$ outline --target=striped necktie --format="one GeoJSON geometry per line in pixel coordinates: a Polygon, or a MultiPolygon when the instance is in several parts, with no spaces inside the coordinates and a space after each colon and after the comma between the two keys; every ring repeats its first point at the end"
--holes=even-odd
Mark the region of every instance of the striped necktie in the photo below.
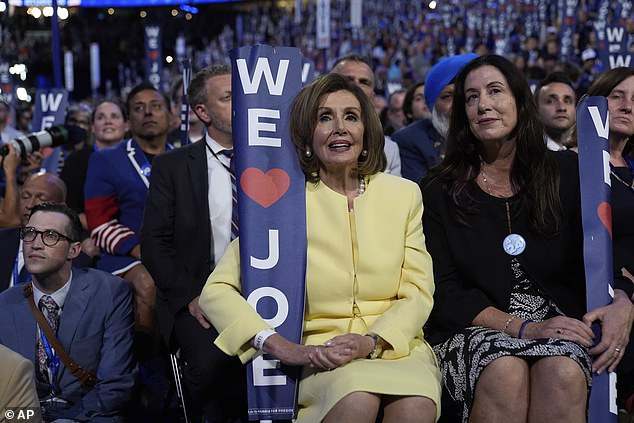
{"type": "Polygon", "coordinates": [[[237,238],[239,234],[239,228],[237,197],[237,190],[235,170],[234,153],[234,149],[227,149],[219,151],[219,153],[229,158],[230,162],[229,171],[231,180],[232,190],[232,206],[231,229],[231,240],[237,238]]]}

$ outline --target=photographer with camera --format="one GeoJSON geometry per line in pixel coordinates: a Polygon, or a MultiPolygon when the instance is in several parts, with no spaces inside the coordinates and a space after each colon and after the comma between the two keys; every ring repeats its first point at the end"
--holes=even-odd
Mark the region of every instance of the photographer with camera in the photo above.
{"type": "Polygon", "coordinates": [[[21,160],[21,165],[19,169],[17,182],[19,186],[32,174],[37,172],[46,167],[42,162],[42,156],[39,151],[49,146],[53,148],[66,145],[78,145],[84,142],[88,139],[88,132],[81,127],[74,125],[58,125],[46,128],[41,131],[28,134],[21,135],[0,145],[0,158],[9,154],[9,146],[13,146],[21,160]]]}

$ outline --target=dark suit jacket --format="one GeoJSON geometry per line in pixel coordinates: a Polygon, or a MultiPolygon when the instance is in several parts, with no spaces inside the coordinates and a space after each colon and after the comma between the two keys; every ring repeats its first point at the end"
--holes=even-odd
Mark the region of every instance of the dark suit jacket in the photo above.
{"type": "Polygon", "coordinates": [[[444,144],[443,138],[436,130],[429,119],[416,121],[404,128],[394,133],[391,137],[398,145],[400,153],[401,163],[401,174],[403,177],[418,183],[423,176],[425,176],[429,169],[440,162],[440,157],[439,150],[433,146],[438,143],[444,144]]]}
{"type": "Polygon", "coordinates": [[[146,201],[141,236],[142,261],[153,277],[157,286],[157,301],[156,305],[159,327],[168,344],[171,337],[174,321],[174,316],[200,294],[205,283],[214,266],[211,250],[213,243],[210,226],[208,198],[208,185],[206,147],[204,140],[199,141],[184,147],[170,151],[156,157],[153,162],[149,191],[146,201]]]}
{"type": "Polygon", "coordinates": [[[95,150],[93,145],[87,145],[80,150],[72,152],[66,160],[63,168],[60,174],[60,177],[66,185],[67,189],[67,195],[66,204],[78,213],[84,213],[84,188],[88,167],[88,162],[90,157],[95,150]]]}
{"type": "Polygon", "coordinates": [[[15,262],[16,255],[18,251],[19,243],[19,228],[13,228],[9,229],[0,229],[0,292],[8,288],[10,280],[13,274],[13,270],[15,262]]]}
{"type": "MultiPolygon", "coordinates": [[[[131,286],[119,278],[107,273],[92,269],[74,269],[71,285],[64,304],[57,336],[69,355],[85,368],[96,369],[98,382],[88,393],[62,362],[59,371],[60,396],[74,404],[60,411],[56,418],[67,418],[80,421],[113,421],[130,397],[136,374],[136,367],[133,360],[133,334],[134,322],[131,286]]],[[[36,321],[23,294],[23,286],[11,288],[0,295],[0,343],[17,352],[29,360],[35,361],[36,336],[36,321]]],[[[37,387],[40,398],[49,394],[49,385],[38,382],[37,387]]]]}
{"type": "MultiPolygon", "coordinates": [[[[452,218],[454,207],[442,180],[425,178],[421,183],[424,204],[423,227],[427,248],[432,257],[435,283],[434,306],[425,331],[426,338],[433,344],[442,342],[469,325],[481,311],[490,306],[508,311],[513,278],[510,256],[503,251],[502,241],[509,233],[504,199],[488,196],[473,183],[467,188],[475,203],[477,212],[468,216],[469,228],[452,218]]],[[[559,164],[560,180],[559,195],[563,213],[560,234],[551,238],[545,238],[534,233],[529,229],[527,211],[521,208],[518,195],[509,199],[513,232],[521,234],[526,240],[526,250],[517,257],[529,277],[567,316],[580,319],[586,311],[586,292],[584,269],[579,178],[576,158],[565,152],[550,153],[559,164]]],[[[626,290],[629,282],[615,276],[615,288],[626,290]]]]}

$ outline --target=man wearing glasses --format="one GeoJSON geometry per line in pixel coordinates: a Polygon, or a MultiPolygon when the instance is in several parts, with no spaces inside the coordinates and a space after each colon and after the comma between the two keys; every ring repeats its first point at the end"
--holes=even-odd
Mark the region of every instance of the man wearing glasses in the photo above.
{"type": "Polygon", "coordinates": [[[72,268],[71,261],[80,254],[81,225],[76,213],[63,204],[42,203],[34,207],[26,225],[20,231],[25,265],[32,278],[24,285],[15,286],[0,294],[0,343],[34,362],[36,377],[36,384],[45,420],[66,419],[73,421],[120,421],[121,410],[129,399],[136,374],[132,351],[134,322],[131,287],[119,278],[98,270],[72,268]],[[95,371],[97,380],[93,388],[81,383],[55,349],[43,329],[36,321],[30,305],[30,300],[42,311],[48,325],[67,353],[82,369],[95,371]]]}
{"type": "Polygon", "coordinates": [[[24,183],[20,192],[19,203],[19,212],[20,222],[18,227],[0,230],[0,291],[15,285],[22,285],[30,279],[30,275],[25,266],[22,253],[23,245],[19,238],[19,226],[24,226],[29,218],[33,207],[43,202],[64,203],[66,199],[66,188],[64,182],[58,177],[52,174],[45,173],[33,175],[24,183]]]}

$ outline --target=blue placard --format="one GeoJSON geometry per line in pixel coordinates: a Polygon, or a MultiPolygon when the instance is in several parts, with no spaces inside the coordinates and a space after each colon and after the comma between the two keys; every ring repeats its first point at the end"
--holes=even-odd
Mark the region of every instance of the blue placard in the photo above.
{"type": "Polygon", "coordinates": [[[576,25],[577,4],[577,0],[565,0],[562,16],[562,23],[560,33],[560,60],[564,62],[571,58],[574,53],[574,48],[573,41],[576,25]]]}
{"type": "MultiPolygon", "coordinates": [[[[232,126],[235,153],[240,227],[240,251],[242,294],[261,316],[284,337],[296,343],[301,343],[304,313],[306,244],[305,178],[298,161],[294,146],[288,134],[289,112],[293,99],[302,86],[301,76],[302,58],[299,48],[261,46],[235,48],[230,54],[232,65],[232,126]]],[[[247,366],[248,412],[249,420],[280,420],[293,418],[296,405],[298,368],[283,366],[273,357],[258,353],[247,366]]]]}
{"type": "Polygon", "coordinates": [[[188,59],[181,62],[182,66],[182,97],[180,107],[180,117],[181,121],[179,131],[180,129],[180,134],[181,146],[182,146],[192,143],[189,136],[190,124],[190,106],[187,93],[190,84],[192,72],[191,61],[188,59]]]}
{"type": "Polygon", "coordinates": [[[9,71],[10,66],[10,62],[0,62],[0,101],[5,102],[11,106],[13,106],[14,98],[14,91],[15,87],[13,77],[9,71]]]}
{"type": "Polygon", "coordinates": [[[162,56],[161,52],[162,48],[162,31],[160,26],[152,24],[144,27],[145,50],[146,54],[146,80],[158,90],[162,89],[161,85],[162,67],[162,56]]]}
{"type": "MultiPolygon", "coordinates": [[[[51,89],[47,90],[36,90],[34,117],[32,121],[32,127],[35,132],[40,131],[55,125],[59,125],[64,123],[68,105],[68,92],[63,89],[51,89]]],[[[41,168],[50,173],[57,175],[60,169],[60,165],[63,161],[63,152],[61,147],[47,147],[40,150],[42,157],[41,168]]]]}
{"type": "MultiPolygon", "coordinates": [[[[64,89],[50,89],[48,90],[37,90],[35,97],[35,105],[34,116],[32,122],[32,128],[35,133],[55,125],[59,125],[64,123],[68,105],[68,92],[64,89]]],[[[59,174],[60,164],[62,161],[63,152],[61,147],[52,148],[47,147],[40,150],[42,157],[41,168],[46,170],[48,173],[59,174]]]]}
{"type": "Polygon", "coordinates": [[[598,16],[594,25],[595,32],[597,36],[597,50],[598,56],[604,70],[612,69],[618,67],[629,67],[634,66],[634,53],[630,52],[628,44],[630,40],[626,27],[627,20],[631,18],[633,5],[631,0],[624,0],[618,3],[618,8],[611,10],[609,0],[603,0],[599,7],[598,16]]]}
{"type": "MultiPolygon", "coordinates": [[[[603,97],[586,97],[577,108],[577,125],[579,137],[578,144],[582,215],[584,238],[584,258],[586,282],[586,302],[588,311],[611,304],[613,297],[613,279],[611,194],[608,138],[609,130],[607,100],[603,97]]],[[[604,372],[600,375],[594,374],[588,410],[588,423],[617,423],[616,388],[616,374],[604,372]]],[[[594,324],[595,342],[600,342],[601,336],[599,324],[594,324]]]]}
{"type": "Polygon", "coordinates": [[[302,67],[301,80],[303,85],[310,84],[314,80],[315,76],[315,65],[314,61],[304,57],[302,60],[302,67]]]}
{"type": "Polygon", "coordinates": [[[605,70],[608,62],[608,49],[606,35],[606,29],[609,23],[610,0],[599,0],[599,4],[597,12],[597,16],[593,23],[593,27],[597,40],[597,52],[599,60],[605,70]]]}
{"type": "Polygon", "coordinates": [[[632,0],[623,0],[617,4],[621,7],[613,14],[612,23],[606,28],[607,54],[607,66],[606,70],[618,67],[630,67],[634,66],[634,53],[629,49],[630,35],[627,30],[627,21],[632,18],[632,0]]]}
{"type": "Polygon", "coordinates": [[[35,108],[32,123],[32,127],[33,131],[37,132],[55,125],[63,124],[68,105],[68,92],[64,89],[50,89],[48,90],[37,90],[35,97],[35,108]]]}

